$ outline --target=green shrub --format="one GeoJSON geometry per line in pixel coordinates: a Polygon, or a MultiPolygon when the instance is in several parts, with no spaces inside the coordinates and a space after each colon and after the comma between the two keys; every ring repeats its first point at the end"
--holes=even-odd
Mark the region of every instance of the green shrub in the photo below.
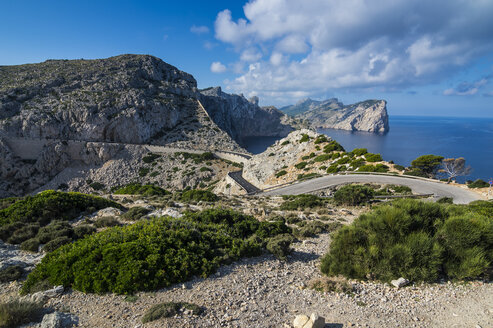
{"type": "Polygon", "coordinates": [[[283,202],[280,207],[281,210],[295,210],[308,208],[312,208],[320,206],[324,204],[323,200],[317,196],[309,194],[301,194],[303,195],[292,196],[287,198],[287,200],[283,202]]]}
{"type": "Polygon", "coordinates": [[[308,288],[321,292],[329,293],[327,292],[344,293],[349,294],[353,292],[353,287],[348,283],[346,279],[338,277],[334,278],[322,277],[311,280],[308,284],[308,288]]]}
{"type": "Polygon", "coordinates": [[[428,175],[426,174],[421,170],[417,168],[410,168],[405,170],[404,175],[414,176],[423,177],[428,177],[428,175]]]}
{"type": "Polygon", "coordinates": [[[304,169],[308,164],[307,162],[303,161],[295,165],[295,168],[300,169],[304,169]]]}
{"type": "Polygon", "coordinates": [[[60,192],[48,190],[40,193],[34,196],[27,196],[11,205],[7,208],[0,210],[0,226],[4,226],[15,222],[32,223],[36,222],[43,226],[54,220],[63,220],[67,221],[75,219],[83,212],[92,208],[96,210],[108,207],[122,208],[119,204],[99,197],[73,192],[60,192]]]}
{"type": "Polygon", "coordinates": [[[364,156],[367,162],[378,162],[383,160],[380,154],[378,154],[368,153],[364,156]]]}
{"type": "Polygon", "coordinates": [[[282,146],[287,145],[291,142],[287,140],[281,143],[282,146]]]}
{"type": "Polygon", "coordinates": [[[344,152],[345,150],[341,145],[334,140],[332,140],[325,146],[324,146],[323,150],[325,153],[329,153],[335,151],[342,151],[344,152]]]}
{"type": "Polygon", "coordinates": [[[185,202],[196,201],[196,202],[200,201],[213,202],[219,199],[217,195],[216,195],[210,191],[206,190],[199,190],[194,189],[183,192],[181,195],[180,200],[185,202]]]}
{"type": "Polygon", "coordinates": [[[432,282],[441,277],[456,279],[472,279],[488,277],[491,273],[493,258],[493,225],[491,219],[477,214],[476,207],[430,203],[413,200],[399,200],[389,204],[383,205],[366,214],[361,215],[349,226],[343,228],[333,236],[330,251],[321,260],[321,271],[328,275],[342,274],[347,277],[359,279],[373,278],[384,281],[404,277],[412,281],[421,281],[432,282]]]}
{"type": "Polygon", "coordinates": [[[340,165],[349,163],[351,160],[351,158],[346,156],[341,158],[340,158],[336,163],[340,165]]]}
{"type": "Polygon", "coordinates": [[[21,198],[15,197],[10,197],[8,198],[1,198],[0,201],[0,210],[4,209],[10,206],[16,202],[16,201],[20,199],[21,198]]]}
{"type": "Polygon", "coordinates": [[[287,171],[286,170],[282,170],[280,171],[275,174],[276,178],[278,178],[287,174],[287,171]]]}
{"type": "Polygon", "coordinates": [[[118,188],[112,192],[115,194],[122,194],[150,196],[163,196],[171,193],[157,186],[151,185],[142,185],[138,183],[132,183],[122,187],[118,188]]]}
{"type": "Polygon", "coordinates": [[[341,167],[337,164],[332,164],[332,165],[328,167],[326,172],[329,173],[336,173],[340,171],[341,171],[341,167]]]}
{"type": "Polygon", "coordinates": [[[350,152],[356,156],[361,156],[366,154],[367,153],[367,149],[365,148],[356,148],[354,149],[350,152]]]}
{"type": "Polygon", "coordinates": [[[36,238],[31,238],[21,243],[20,248],[22,250],[32,252],[38,252],[40,243],[39,244],[39,240],[36,238]]]}
{"type": "Polygon", "coordinates": [[[315,139],[314,144],[318,144],[328,142],[328,140],[326,136],[324,135],[320,135],[315,139]]]}
{"type": "Polygon", "coordinates": [[[73,231],[74,239],[79,239],[96,232],[96,228],[91,225],[87,224],[82,224],[73,228],[73,231]]]}
{"type": "Polygon", "coordinates": [[[152,153],[148,153],[142,158],[143,162],[147,163],[151,163],[155,161],[156,159],[161,157],[161,155],[154,154],[152,153]]]}
{"type": "Polygon", "coordinates": [[[437,203],[442,204],[453,204],[453,198],[449,197],[442,197],[436,201],[437,203]]]}
{"type": "Polygon", "coordinates": [[[139,169],[138,173],[140,177],[144,177],[150,172],[150,168],[143,167],[139,169]]]}
{"type": "Polygon", "coordinates": [[[299,141],[300,143],[307,142],[310,140],[310,136],[309,138],[308,134],[303,134],[299,141]]]}
{"type": "Polygon", "coordinates": [[[13,281],[17,280],[21,277],[24,272],[24,270],[21,266],[17,265],[12,265],[6,267],[2,269],[0,269],[0,283],[4,283],[13,281]]]}
{"type": "Polygon", "coordinates": [[[444,158],[442,156],[430,155],[424,155],[417,158],[411,162],[411,169],[416,169],[411,172],[420,172],[426,177],[433,178],[437,172],[444,158]]]}
{"type": "Polygon", "coordinates": [[[142,323],[145,323],[157,320],[164,317],[170,317],[174,316],[184,309],[190,310],[193,315],[199,315],[203,312],[203,308],[195,304],[188,303],[182,302],[168,302],[166,303],[156,304],[146,311],[142,319],[142,323]]]}
{"type": "Polygon", "coordinates": [[[363,165],[359,167],[358,171],[361,172],[379,172],[383,173],[388,172],[389,167],[383,164],[379,164],[375,165],[363,165]]]}
{"type": "Polygon", "coordinates": [[[61,237],[67,237],[71,238],[73,235],[73,231],[72,227],[69,223],[65,221],[61,221],[57,220],[58,221],[53,221],[48,225],[40,229],[36,237],[41,244],[45,244],[54,239],[61,237]]]}
{"type": "Polygon", "coordinates": [[[223,263],[229,263],[242,257],[259,255],[262,249],[263,241],[257,238],[269,238],[281,233],[289,233],[290,229],[281,222],[260,222],[254,218],[234,211],[221,209],[209,209],[201,212],[189,213],[178,219],[167,217],[140,221],[131,225],[110,228],[61,247],[45,256],[28,277],[22,288],[23,293],[29,292],[40,282],[47,281],[53,285],[62,285],[86,292],[102,293],[107,292],[130,294],[142,290],[153,290],[186,281],[195,276],[205,277],[211,274],[223,263]]]}
{"type": "Polygon", "coordinates": [[[90,184],[90,187],[95,190],[103,190],[105,187],[105,185],[101,183],[97,182],[94,182],[90,184]]]}
{"type": "Polygon", "coordinates": [[[395,164],[394,167],[396,170],[403,171],[405,170],[405,167],[401,165],[397,164],[395,164]]]}
{"type": "Polygon", "coordinates": [[[349,185],[339,188],[334,194],[334,198],[337,203],[343,205],[357,206],[368,202],[373,198],[374,194],[374,190],[366,186],[358,185],[349,185]]]}
{"type": "Polygon", "coordinates": [[[269,239],[265,248],[270,252],[277,258],[281,260],[286,260],[288,255],[293,251],[290,246],[294,239],[292,235],[286,234],[281,234],[283,235],[278,235],[269,239]]]}
{"type": "Polygon", "coordinates": [[[64,236],[61,236],[51,240],[43,246],[43,251],[47,252],[51,252],[55,250],[63,245],[67,244],[72,242],[72,239],[68,237],[64,236]]]}
{"type": "Polygon", "coordinates": [[[317,177],[320,175],[317,173],[312,172],[312,173],[303,174],[299,174],[297,177],[298,180],[307,179],[315,177],[317,177]]]}
{"type": "Polygon", "coordinates": [[[97,228],[110,227],[116,226],[120,225],[120,224],[117,218],[112,216],[106,216],[98,219],[94,224],[97,228]]]}
{"type": "Polygon", "coordinates": [[[337,230],[341,224],[337,223],[328,224],[318,221],[311,221],[306,223],[299,229],[293,231],[293,233],[296,237],[301,238],[313,237],[323,232],[329,232],[337,230]]]}
{"type": "Polygon", "coordinates": [[[482,188],[489,187],[489,183],[488,183],[481,179],[478,179],[473,182],[468,184],[467,183],[468,188],[482,188]]]}
{"type": "Polygon", "coordinates": [[[23,324],[40,321],[42,317],[43,313],[43,307],[36,303],[26,301],[15,300],[3,303],[0,303],[0,327],[5,328],[17,327],[23,324]]]}
{"type": "Polygon", "coordinates": [[[203,166],[205,167],[201,167],[200,170],[200,172],[210,172],[214,171],[210,168],[203,166]]]}
{"type": "Polygon", "coordinates": [[[182,155],[185,160],[191,159],[195,164],[197,164],[215,159],[215,158],[212,152],[206,152],[199,154],[183,152],[179,152],[175,153],[175,155],[176,156],[182,155]]]}
{"type": "Polygon", "coordinates": [[[330,160],[332,158],[331,154],[324,154],[320,155],[314,158],[314,162],[324,162],[330,160]]]}
{"type": "Polygon", "coordinates": [[[151,212],[151,210],[146,208],[140,207],[131,207],[127,212],[122,215],[122,219],[132,221],[136,221],[143,217],[151,212]]]}
{"type": "Polygon", "coordinates": [[[19,244],[23,242],[36,236],[40,227],[38,223],[30,223],[32,224],[27,224],[20,228],[14,231],[12,235],[7,239],[7,242],[13,244],[19,244]]]}

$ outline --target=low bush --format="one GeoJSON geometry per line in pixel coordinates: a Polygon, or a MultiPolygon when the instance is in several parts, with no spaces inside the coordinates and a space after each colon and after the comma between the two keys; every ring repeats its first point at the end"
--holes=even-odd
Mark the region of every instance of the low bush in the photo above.
{"type": "Polygon", "coordinates": [[[355,206],[363,204],[369,202],[373,197],[375,193],[373,189],[366,186],[358,185],[347,185],[338,189],[334,194],[334,198],[337,203],[341,205],[346,205],[355,206]]]}
{"type": "Polygon", "coordinates": [[[303,169],[309,164],[305,161],[303,161],[295,165],[295,168],[299,169],[303,169]]]}
{"type": "Polygon", "coordinates": [[[270,222],[260,222],[253,217],[229,210],[219,209],[209,209],[201,212],[189,213],[178,219],[168,217],[152,219],[121,227],[113,227],[63,246],[52,252],[47,254],[29,275],[22,288],[22,293],[31,292],[36,285],[45,281],[53,285],[61,285],[85,292],[131,294],[137,291],[153,290],[186,281],[195,276],[205,277],[214,272],[222,263],[229,263],[242,257],[259,255],[266,239],[282,233],[290,233],[290,229],[282,221],[270,222]]]}
{"type": "Polygon", "coordinates": [[[95,190],[101,190],[105,189],[105,185],[101,183],[97,182],[94,182],[90,184],[90,187],[95,190]]]}
{"type": "Polygon", "coordinates": [[[286,260],[288,255],[292,252],[290,245],[294,241],[294,237],[289,234],[281,234],[283,235],[278,235],[269,239],[265,248],[270,252],[277,258],[281,260],[286,260]]]}
{"type": "Polygon", "coordinates": [[[356,156],[362,156],[366,154],[367,154],[367,149],[365,148],[356,148],[354,149],[350,152],[356,156]]]}
{"type": "Polygon", "coordinates": [[[314,158],[314,162],[324,162],[329,160],[332,159],[332,155],[330,154],[323,154],[318,156],[317,156],[314,158]]]}
{"type": "Polygon", "coordinates": [[[45,244],[57,238],[62,237],[67,237],[71,238],[73,235],[73,228],[68,222],[64,221],[56,220],[58,221],[53,221],[47,226],[41,228],[36,236],[36,238],[41,244],[45,244]]]}
{"type": "Polygon", "coordinates": [[[379,162],[383,160],[380,154],[366,153],[365,156],[364,156],[367,162],[379,162]]]}
{"type": "Polygon", "coordinates": [[[20,249],[25,251],[34,252],[38,252],[40,243],[39,244],[39,240],[36,238],[32,238],[27,240],[26,240],[20,244],[20,249]]]}
{"type": "Polygon", "coordinates": [[[151,210],[143,207],[132,207],[125,213],[121,216],[122,219],[130,221],[136,221],[143,217],[151,212],[151,210]]]}
{"type": "Polygon", "coordinates": [[[132,183],[122,187],[118,188],[113,191],[114,194],[129,194],[133,195],[154,196],[163,196],[171,193],[157,186],[151,185],[143,185],[136,183],[132,183]]]}
{"type": "Polygon", "coordinates": [[[166,303],[156,304],[146,311],[142,319],[142,323],[145,323],[157,320],[164,317],[170,317],[174,316],[184,309],[190,310],[193,315],[199,315],[203,312],[203,308],[195,304],[183,302],[168,302],[166,303]]]}
{"type": "Polygon", "coordinates": [[[320,175],[317,173],[313,172],[311,173],[301,174],[297,175],[297,179],[300,180],[312,178],[317,177],[320,175]]]}
{"type": "Polygon", "coordinates": [[[325,223],[318,221],[310,221],[308,222],[304,222],[299,229],[293,231],[294,235],[299,238],[303,238],[314,237],[321,233],[326,232],[331,232],[335,231],[343,225],[339,222],[325,223]]]}
{"type": "Polygon", "coordinates": [[[278,172],[274,175],[277,177],[278,178],[287,174],[287,171],[286,170],[282,170],[278,172]]]}
{"type": "Polygon", "coordinates": [[[317,144],[324,143],[328,142],[328,140],[326,136],[324,135],[320,135],[315,139],[314,144],[317,144]]]}
{"type": "Polygon", "coordinates": [[[23,324],[40,321],[42,317],[43,313],[43,307],[37,303],[25,301],[15,300],[3,303],[0,303],[0,327],[5,328],[17,327],[23,324]]]}
{"type": "Polygon", "coordinates": [[[478,179],[473,182],[468,184],[467,183],[468,188],[482,188],[489,187],[489,183],[488,183],[481,179],[478,179]]]}
{"type": "Polygon", "coordinates": [[[329,153],[335,151],[340,151],[344,152],[345,150],[341,145],[334,140],[332,140],[325,146],[324,146],[323,150],[325,153],[329,153]]]}
{"type": "Polygon", "coordinates": [[[327,168],[326,172],[329,173],[336,173],[342,170],[342,167],[337,164],[333,164],[327,168]]]}
{"type": "Polygon", "coordinates": [[[29,223],[31,224],[26,224],[22,227],[14,231],[12,235],[7,239],[7,242],[13,244],[19,244],[26,240],[30,239],[36,236],[40,227],[38,223],[29,223]]]}
{"type": "Polygon", "coordinates": [[[343,157],[338,160],[337,161],[336,163],[340,165],[349,163],[350,161],[351,163],[351,158],[347,156],[346,156],[344,157],[343,157]]]}
{"type": "Polygon", "coordinates": [[[112,216],[104,216],[95,221],[94,225],[98,228],[109,227],[117,226],[120,225],[120,224],[117,218],[112,216]]]}
{"type": "Polygon", "coordinates": [[[442,197],[436,201],[437,203],[442,204],[453,204],[453,198],[449,197],[442,197]]]}
{"type": "Polygon", "coordinates": [[[2,269],[0,269],[0,283],[4,283],[13,281],[17,280],[21,277],[24,272],[24,270],[21,266],[17,265],[12,265],[6,267],[2,269]]]}
{"type": "Polygon", "coordinates": [[[82,224],[73,228],[73,231],[74,239],[79,239],[96,232],[96,228],[94,226],[87,224],[82,224]]]}
{"type": "Polygon", "coordinates": [[[294,196],[286,197],[286,199],[280,207],[281,210],[300,210],[308,208],[312,208],[324,205],[324,201],[319,197],[314,195],[305,194],[294,196]]]}
{"type": "Polygon", "coordinates": [[[216,201],[220,198],[219,197],[210,191],[206,190],[202,190],[192,189],[193,190],[188,190],[183,192],[180,197],[180,200],[185,202],[196,201],[196,202],[201,201],[212,202],[216,201]]]}
{"type": "Polygon", "coordinates": [[[388,172],[389,168],[387,165],[382,164],[378,164],[376,165],[363,165],[359,167],[358,171],[361,172],[379,172],[384,173],[388,172]]]}
{"type": "Polygon", "coordinates": [[[142,158],[143,162],[147,163],[151,163],[155,161],[157,159],[161,157],[161,155],[156,154],[152,153],[148,153],[142,158]]]}
{"type": "Polygon", "coordinates": [[[397,164],[395,164],[394,167],[396,170],[403,171],[405,170],[405,167],[401,165],[397,164]]]}
{"type": "Polygon", "coordinates": [[[150,172],[150,168],[142,167],[141,167],[138,172],[138,173],[140,177],[144,177],[150,172]]]}
{"type": "Polygon", "coordinates": [[[68,237],[64,236],[62,236],[51,240],[43,246],[43,251],[47,252],[51,252],[55,250],[63,245],[67,244],[72,242],[72,239],[68,237]]]}
{"type": "Polygon", "coordinates": [[[399,200],[389,204],[383,205],[366,214],[361,215],[349,226],[344,227],[333,236],[330,251],[322,258],[321,271],[328,275],[343,275],[350,278],[365,279],[369,277],[384,281],[404,277],[412,281],[434,282],[439,278],[463,279],[490,278],[493,260],[493,225],[491,220],[492,212],[488,212],[488,216],[480,215],[481,211],[490,206],[483,203],[468,205],[452,205],[431,203],[414,200],[399,200]]]}
{"type": "Polygon", "coordinates": [[[287,140],[281,143],[282,146],[290,144],[290,141],[287,140]]]}
{"type": "Polygon", "coordinates": [[[303,134],[299,141],[300,143],[307,142],[311,139],[310,138],[308,134],[303,134]]]}
{"type": "Polygon", "coordinates": [[[197,164],[215,159],[215,158],[212,152],[206,152],[199,154],[183,152],[179,152],[175,153],[175,155],[176,156],[182,155],[185,160],[191,159],[195,164],[197,164]]]}
{"type": "Polygon", "coordinates": [[[214,171],[210,168],[204,166],[200,168],[200,172],[210,172],[214,171]]]}
{"type": "Polygon", "coordinates": [[[317,291],[326,293],[330,292],[339,293],[344,293],[349,294],[353,292],[353,288],[344,277],[336,277],[332,278],[326,277],[317,278],[312,280],[307,283],[309,288],[317,291]]]}

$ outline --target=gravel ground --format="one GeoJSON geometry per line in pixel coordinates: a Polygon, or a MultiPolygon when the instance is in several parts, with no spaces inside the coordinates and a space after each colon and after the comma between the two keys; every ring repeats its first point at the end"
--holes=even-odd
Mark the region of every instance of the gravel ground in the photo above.
{"type": "MultiPolygon", "coordinates": [[[[320,258],[326,251],[330,239],[328,233],[294,245],[295,250],[288,262],[282,262],[269,255],[246,259],[222,268],[214,275],[206,279],[198,279],[155,292],[137,294],[137,301],[127,302],[124,295],[88,295],[75,291],[70,291],[59,297],[50,300],[47,305],[61,311],[69,311],[78,316],[81,327],[289,327],[297,314],[309,314],[315,312],[326,319],[328,327],[493,327],[493,284],[478,282],[460,284],[448,283],[408,287],[397,289],[386,284],[351,281],[356,291],[352,294],[324,293],[305,288],[309,281],[320,276],[318,267],[320,258]],[[199,316],[183,313],[171,318],[165,318],[142,325],[141,320],[146,310],[155,304],[171,301],[182,301],[195,303],[204,307],[206,312],[199,316]]],[[[19,288],[17,283],[0,286],[1,294],[5,296],[19,288]]]]}

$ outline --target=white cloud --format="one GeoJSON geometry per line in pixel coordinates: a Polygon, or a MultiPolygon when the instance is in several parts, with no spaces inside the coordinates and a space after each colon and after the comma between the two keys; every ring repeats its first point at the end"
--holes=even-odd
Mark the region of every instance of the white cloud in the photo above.
{"type": "Polygon", "coordinates": [[[222,64],[222,63],[218,61],[219,62],[214,62],[212,63],[210,68],[211,72],[216,73],[223,73],[227,70],[226,66],[222,64]]]}
{"type": "Polygon", "coordinates": [[[192,33],[200,35],[201,34],[205,34],[209,33],[209,28],[206,26],[199,26],[193,25],[190,29],[190,30],[192,33]]]}
{"type": "MultiPolygon", "coordinates": [[[[451,88],[444,90],[443,94],[446,95],[468,96],[469,96],[477,94],[480,88],[488,83],[488,79],[487,78],[483,78],[479,80],[471,83],[467,82],[463,82],[454,88],[451,88]]],[[[485,94],[488,95],[488,93],[485,94]]]]}
{"type": "Polygon", "coordinates": [[[244,5],[245,18],[233,19],[231,11],[225,10],[218,14],[215,23],[215,36],[218,40],[233,45],[240,60],[251,63],[250,68],[235,79],[229,81],[228,87],[235,92],[254,93],[272,100],[282,96],[291,97],[301,94],[312,97],[336,89],[352,89],[377,87],[385,89],[395,89],[437,81],[453,73],[493,48],[493,1],[439,0],[376,0],[372,1],[356,0],[312,0],[308,1],[290,0],[252,0],[244,5]]]}

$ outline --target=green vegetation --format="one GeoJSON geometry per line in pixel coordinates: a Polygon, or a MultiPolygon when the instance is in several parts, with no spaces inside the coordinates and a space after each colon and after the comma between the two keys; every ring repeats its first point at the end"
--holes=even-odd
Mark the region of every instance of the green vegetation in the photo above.
{"type": "Polygon", "coordinates": [[[120,224],[117,218],[112,216],[105,216],[100,218],[94,223],[95,227],[100,228],[117,226],[120,225],[120,224]]]}
{"type": "Polygon", "coordinates": [[[328,154],[324,154],[320,155],[316,157],[315,157],[313,161],[316,162],[322,162],[332,159],[332,155],[328,154]]]}
{"type": "Polygon", "coordinates": [[[294,242],[294,237],[289,234],[282,234],[271,238],[267,241],[266,249],[270,252],[277,258],[281,260],[286,260],[288,255],[292,252],[290,245],[294,242]]]}
{"type": "Polygon", "coordinates": [[[430,203],[407,199],[380,206],[368,213],[360,216],[349,226],[344,227],[334,235],[330,250],[323,258],[321,264],[321,271],[328,275],[343,275],[350,278],[365,279],[369,277],[384,281],[404,277],[412,281],[432,282],[442,277],[452,279],[465,279],[490,278],[493,260],[493,202],[477,201],[467,205],[454,205],[430,203]]]}
{"type": "Polygon", "coordinates": [[[312,172],[313,173],[302,174],[298,174],[297,179],[300,180],[312,178],[320,176],[318,173],[312,172]]]}
{"type": "Polygon", "coordinates": [[[422,172],[422,176],[433,178],[436,174],[439,168],[444,157],[440,156],[433,155],[423,155],[417,158],[411,162],[411,169],[413,174],[408,175],[417,175],[422,172]]]}
{"type": "MultiPolygon", "coordinates": [[[[70,224],[66,222],[74,219],[84,213],[94,212],[99,209],[110,207],[123,208],[118,204],[103,198],[72,192],[67,192],[45,191],[33,196],[27,196],[19,200],[8,207],[0,210],[0,239],[13,244],[23,244],[22,249],[32,251],[37,251],[38,244],[46,244],[60,237],[65,237],[71,240],[77,239],[83,236],[79,234],[75,234],[70,224]]],[[[54,242],[46,250],[58,244],[54,242]]]]}
{"type": "Polygon", "coordinates": [[[308,287],[311,289],[321,292],[325,292],[344,293],[349,294],[353,292],[353,287],[348,283],[346,279],[338,277],[332,278],[325,277],[321,277],[313,280],[309,282],[308,287]]]}
{"type": "Polygon", "coordinates": [[[364,156],[367,162],[378,162],[383,161],[383,160],[380,154],[379,154],[368,153],[364,156]]]}
{"type": "Polygon", "coordinates": [[[216,201],[220,198],[209,190],[203,190],[191,189],[193,190],[188,190],[183,192],[180,197],[180,200],[186,202],[194,201],[196,202],[203,201],[208,202],[212,202],[216,201]]]}
{"type": "Polygon", "coordinates": [[[118,188],[112,192],[115,194],[129,194],[133,195],[154,196],[163,196],[171,193],[157,186],[151,185],[143,185],[136,183],[132,183],[122,187],[118,188]]]}
{"type": "Polygon", "coordinates": [[[105,185],[101,183],[98,182],[94,182],[89,185],[92,189],[97,190],[103,190],[105,187],[105,185]]]}
{"type": "Polygon", "coordinates": [[[323,232],[332,232],[340,228],[342,224],[337,222],[325,223],[318,221],[311,221],[307,222],[303,221],[298,223],[301,229],[295,229],[292,234],[299,238],[304,238],[313,237],[323,232]]]}
{"type": "Polygon", "coordinates": [[[344,152],[345,150],[341,145],[334,140],[332,140],[325,146],[324,146],[323,150],[325,153],[329,153],[335,151],[340,151],[344,152]]]}
{"type": "Polygon", "coordinates": [[[295,165],[295,168],[300,169],[304,169],[308,164],[307,162],[303,161],[295,165]]]}
{"type": "Polygon", "coordinates": [[[312,208],[325,205],[325,203],[323,199],[317,196],[309,194],[300,194],[302,195],[290,196],[282,196],[285,200],[280,207],[281,210],[300,210],[308,208],[312,208]]]}
{"type": "Polygon", "coordinates": [[[144,177],[150,172],[150,168],[142,167],[141,167],[138,172],[138,173],[140,177],[144,177]]]}
{"type": "Polygon", "coordinates": [[[355,156],[362,156],[368,153],[366,148],[356,148],[352,150],[351,153],[352,154],[355,156]]]}
{"type": "Polygon", "coordinates": [[[334,194],[334,198],[337,203],[343,205],[357,206],[368,202],[372,199],[375,193],[373,189],[367,186],[357,185],[346,185],[337,190],[334,194]]]}
{"type": "Polygon", "coordinates": [[[324,135],[320,135],[315,139],[314,144],[317,144],[324,143],[328,142],[328,140],[326,136],[324,135]]]}
{"type": "Polygon", "coordinates": [[[36,303],[26,301],[15,300],[3,303],[0,303],[0,328],[12,328],[20,326],[27,323],[40,321],[42,317],[43,313],[43,307],[36,303]]]}
{"type": "Polygon", "coordinates": [[[310,136],[309,138],[308,134],[303,134],[299,141],[300,143],[307,142],[310,140],[310,136]]]}
{"type": "Polygon", "coordinates": [[[287,171],[286,170],[282,170],[278,172],[274,175],[277,177],[278,178],[287,174],[287,171]]]}
{"type": "Polygon", "coordinates": [[[280,144],[283,146],[288,144],[291,142],[288,140],[285,141],[280,144]]]}
{"type": "Polygon", "coordinates": [[[111,228],[59,248],[45,256],[28,277],[22,289],[23,293],[31,292],[39,283],[48,282],[52,285],[63,285],[85,292],[130,294],[142,290],[153,290],[188,280],[194,276],[206,277],[212,273],[223,263],[229,263],[242,257],[259,255],[266,240],[279,234],[289,233],[290,229],[282,221],[270,222],[260,222],[254,218],[231,210],[219,209],[209,209],[195,213],[188,212],[180,219],[168,217],[140,221],[132,225],[111,228]]]}
{"type": "Polygon", "coordinates": [[[327,168],[326,172],[329,173],[336,173],[342,170],[342,167],[337,164],[336,162],[335,164],[333,164],[327,168]]]}
{"type": "Polygon", "coordinates": [[[191,159],[195,164],[199,164],[207,161],[215,159],[215,158],[212,152],[206,152],[199,154],[183,152],[179,152],[175,153],[175,157],[176,157],[180,155],[186,160],[191,159]]]}
{"type": "Polygon", "coordinates": [[[155,161],[157,159],[161,157],[161,155],[150,153],[148,153],[142,158],[143,162],[147,163],[151,163],[155,161]]]}
{"type": "Polygon", "coordinates": [[[146,208],[137,206],[138,207],[133,207],[131,208],[125,213],[121,216],[122,219],[132,221],[136,221],[151,212],[151,210],[146,208]]]}
{"type": "Polygon", "coordinates": [[[4,268],[0,270],[0,283],[4,283],[13,281],[17,280],[21,277],[24,272],[24,270],[21,266],[17,265],[12,265],[4,268]]]}
{"type": "Polygon", "coordinates": [[[388,172],[389,168],[387,165],[381,164],[377,164],[375,165],[363,165],[359,167],[358,171],[361,172],[379,172],[383,173],[388,172]]]}
{"type": "Polygon", "coordinates": [[[157,320],[164,317],[170,317],[174,316],[184,309],[190,310],[193,315],[199,315],[203,312],[203,308],[195,304],[183,302],[169,302],[157,304],[153,306],[148,310],[147,310],[142,319],[142,323],[145,323],[157,320]]]}
{"type": "Polygon", "coordinates": [[[482,188],[489,187],[489,183],[488,183],[481,179],[474,180],[476,181],[467,184],[468,188],[482,188]]]}

